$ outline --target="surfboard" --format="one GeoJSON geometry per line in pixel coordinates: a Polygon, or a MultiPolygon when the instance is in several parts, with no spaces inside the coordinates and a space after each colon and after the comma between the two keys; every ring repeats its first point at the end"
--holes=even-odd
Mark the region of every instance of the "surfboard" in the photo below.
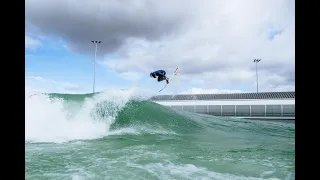
{"type": "MultiPolygon", "coordinates": [[[[169,82],[170,82],[173,77],[177,75],[180,71],[179,67],[178,69],[177,67],[176,69],[171,77],[169,78],[169,82]]],[[[169,83],[167,85],[167,82],[164,87],[160,90],[157,92],[161,92],[162,90],[166,88],[166,87],[169,83]]]]}

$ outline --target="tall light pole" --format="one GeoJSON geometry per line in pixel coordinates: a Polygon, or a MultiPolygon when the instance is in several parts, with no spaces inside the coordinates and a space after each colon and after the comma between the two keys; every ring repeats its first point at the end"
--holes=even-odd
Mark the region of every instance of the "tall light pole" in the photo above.
{"type": "Polygon", "coordinates": [[[96,56],[98,44],[102,43],[100,42],[102,41],[90,41],[96,45],[95,48],[95,54],[93,63],[94,65],[93,80],[93,93],[95,93],[95,72],[96,60],[96,56]]]}
{"type": "Polygon", "coordinates": [[[256,74],[257,88],[257,94],[258,92],[258,76],[257,65],[259,61],[260,63],[261,59],[254,59],[254,61],[253,61],[256,65],[256,74]]]}

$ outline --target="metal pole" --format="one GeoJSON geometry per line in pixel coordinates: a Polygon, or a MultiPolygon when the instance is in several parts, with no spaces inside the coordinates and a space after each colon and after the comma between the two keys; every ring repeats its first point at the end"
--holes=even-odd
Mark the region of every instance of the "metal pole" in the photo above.
{"type": "Polygon", "coordinates": [[[94,67],[93,80],[93,93],[95,93],[95,74],[96,60],[96,56],[97,48],[97,44],[96,42],[95,54],[94,63],[93,61],[94,67]]]}
{"type": "Polygon", "coordinates": [[[256,74],[257,88],[257,94],[258,92],[258,79],[257,66],[258,63],[254,63],[256,64],[256,74]]]}
{"type": "Polygon", "coordinates": [[[258,76],[257,65],[259,61],[260,63],[261,59],[254,59],[254,63],[256,64],[256,74],[257,88],[257,94],[259,92],[258,89],[258,76]]]}
{"type": "Polygon", "coordinates": [[[101,43],[101,41],[92,41],[90,42],[95,43],[96,47],[95,48],[95,53],[93,65],[94,65],[93,69],[94,67],[93,72],[94,70],[93,75],[93,93],[95,93],[95,78],[96,64],[96,55],[97,51],[98,43],[101,43]]]}

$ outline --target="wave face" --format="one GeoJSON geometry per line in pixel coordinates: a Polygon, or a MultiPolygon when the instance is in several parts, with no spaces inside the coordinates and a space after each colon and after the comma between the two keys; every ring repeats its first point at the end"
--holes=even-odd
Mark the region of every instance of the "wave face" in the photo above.
{"type": "Polygon", "coordinates": [[[160,105],[138,95],[132,90],[116,90],[93,94],[72,95],[68,94],[35,94],[26,96],[26,125],[25,129],[26,141],[26,179],[147,179],[294,179],[295,125],[275,122],[255,121],[209,116],[177,111],[160,105]]]}

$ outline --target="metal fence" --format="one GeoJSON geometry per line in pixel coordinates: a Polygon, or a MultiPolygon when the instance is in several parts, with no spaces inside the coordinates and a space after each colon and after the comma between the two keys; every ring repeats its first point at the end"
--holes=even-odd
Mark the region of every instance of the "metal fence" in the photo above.
{"type": "Polygon", "coordinates": [[[229,116],[252,117],[295,117],[295,105],[289,104],[283,104],[279,105],[171,105],[170,107],[174,109],[204,114],[208,114],[218,116],[229,116]]]}

